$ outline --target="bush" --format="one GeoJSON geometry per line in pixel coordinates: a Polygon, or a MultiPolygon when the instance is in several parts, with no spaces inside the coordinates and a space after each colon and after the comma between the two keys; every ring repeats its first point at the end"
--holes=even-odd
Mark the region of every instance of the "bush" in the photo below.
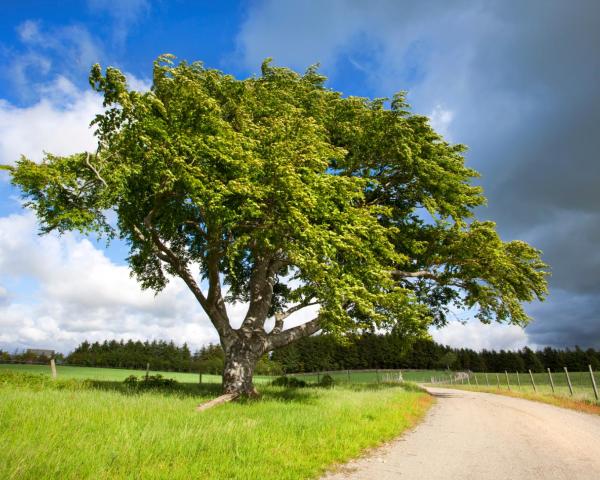
{"type": "Polygon", "coordinates": [[[288,387],[293,388],[302,388],[307,386],[307,383],[305,381],[298,379],[294,377],[279,377],[271,382],[271,385],[276,386],[288,387]]]}
{"type": "Polygon", "coordinates": [[[335,383],[334,378],[327,374],[320,379],[319,385],[322,387],[330,388],[330,387],[334,386],[335,383]]]}
{"type": "Polygon", "coordinates": [[[139,379],[136,376],[132,375],[126,378],[123,383],[132,388],[171,388],[177,386],[178,382],[174,379],[164,378],[159,374],[155,375],[149,376],[144,376],[139,379]]]}

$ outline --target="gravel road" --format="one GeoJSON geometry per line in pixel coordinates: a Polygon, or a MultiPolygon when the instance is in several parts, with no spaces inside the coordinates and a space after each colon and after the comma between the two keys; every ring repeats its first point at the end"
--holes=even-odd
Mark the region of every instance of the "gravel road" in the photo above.
{"type": "Polygon", "coordinates": [[[424,420],[413,430],[369,456],[344,465],[337,473],[326,476],[323,480],[385,480],[394,479],[429,480],[442,479],[446,480],[461,479],[494,480],[507,479],[600,480],[600,416],[581,413],[535,402],[491,394],[429,387],[430,393],[438,399],[424,420]]]}

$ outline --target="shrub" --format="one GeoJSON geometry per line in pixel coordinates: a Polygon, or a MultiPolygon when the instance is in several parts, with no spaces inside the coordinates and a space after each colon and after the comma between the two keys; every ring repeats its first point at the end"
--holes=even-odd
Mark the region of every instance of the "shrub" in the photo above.
{"type": "Polygon", "coordinates": [[[306,387],[307,383],[303,380],[298,379],[294,377],[279,377],[274,380],[270,383],[274,386],[280,386],[294,388],[299,388],[306,387]]]}
{"type": "Polygon", "coordinates": [[[139,379],[136,376],[132,375],[126,378],[123,383],[129,387],[134,388],[171,388],[177,386],[178,382],[174,379],[164,378],[159,374],[155,375],[149,376],[144,376],[139,379]]]}
{"type": "Polygon", "coordinates": [[[327,374],[320,379],[319,385],[322,387],[330,388],[331,387],[335,384],[333,377],[327,374]]]}

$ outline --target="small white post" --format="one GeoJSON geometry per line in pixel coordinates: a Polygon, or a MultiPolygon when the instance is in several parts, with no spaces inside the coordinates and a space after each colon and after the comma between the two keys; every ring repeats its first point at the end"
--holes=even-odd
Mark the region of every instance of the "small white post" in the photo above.
{"type": "Polygon", "coordinates": [[[55,359],[53,358],[50,359],[50,363],[52,378],[57,378],[57,372],[56,368],[55,359]]]}

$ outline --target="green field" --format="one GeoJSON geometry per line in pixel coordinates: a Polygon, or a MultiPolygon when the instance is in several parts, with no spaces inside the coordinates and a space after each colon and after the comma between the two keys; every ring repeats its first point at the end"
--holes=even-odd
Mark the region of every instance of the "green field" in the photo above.
{"type": "Polygon", "coordinates": [[[191,383],[181,385],[172,390],[132,392],[122,382],[106,380],[125,375],[122,371],[107,369],[77,371],[63,366],[62,377],[54,381],[47,375],[30,375],[5,369],[0,372],[0,479],[118,479],[122,478],[175,479],[285,479],[318,478],[327,468],[356,456],[362,451],[394,437],[413,424],[424,414],[431,402],[430,396],[410,387],[370,384],[336,386],[330,389],[320,388],[287,389],[261,385],[261,399],[228,404],[200,413],[194,410],[198,404],[218,394],[220,385],[191,383]],[[84,375],[105,380],[83,381],[76,378],[84,375]]]}
{"type": "MultiPolygon", "coordinates": [[[[328,372],[327,374],[332,376],[337,383],[366,383],[389,382],[396,382],[399,378],[399,372],[401,372],[403,380],[416,383],[422,383],[429,382],[432,376],[445,374],[445,371],[427,370],[398,370],[364,371],[340,370],[342,371],[328,372]]],[[[323,373],[307,373],[303,374],[290,374],[287,376],[293,376],[306,381],[316,383],[323,375],[323,373]]]]}
{"type": "MultiPolygon", "coordinates": [[[[141,376],[146,374],[144,370],[83,367],[57,365],[57,374],[59,378],[90,379],[112,381],[121,381],[131,375],[141,376]]],[[[348,371],[344,370],[329,373],[337,383],[364,383],[393,382],[398,381],[398,371],[348,371]]],[[[432,376],[443,376],[446,371],[426,370],[401,370],[404,381],[419,383],[429,382],[432,376]]],[[[20,371],[31,373],[50,374],[50,367],[46,365],[0,364],[0,371],[5,370],[20,371]]],[[[193,373],[154,371],[150,370],[150,375],[159,374],[166,378],[171,378],[184,383],[199,383],[199,374],[193,373]]],[[[293,374],[287,375],[299,378],[311,383],[317,383],[323,374],[311,373],[305,374],[293,374]]],[[[212,375],[202,374],[202,383],[220,383],[222,378],[218,375],[212,375]]],[[[257,385],[268,383],[273,379],[267,376],[255,376],[254,380],[257,385]]]]}
{"type": "MultiPolygon", "coordinates": [[[[141,370],[69,366],[57,365],[57,377],[63,379],[87,379],[111,381],[121,381],[131,375],[142,376],[146,374],[146,370],[141,370]]],[[[0,372],[4,370],[17,371],[30,373],[51,375],[50,365],[1,364],[0,365],[0,372]]],[[[160,374],[165,378],[171,378],[183,383],[199,383],[199,376],[197,373],[175,372],[158,371],[150,370],[150,375],[160,374]]],[[[221,383],[221,376],[217,375],[202,374],[202,383],[221,383]]],[[[271,381],[271,378],[266,376],[255,376],[255,383],[259,384],[263,384],[271,381]]]]}
{"type": "MultiPolygon", "coordinates": [[[[461,380],[453,384],[487,387],[492,387],[526,393],[531,393],[550,394],[571,397],[577,400],[596,401],[589,372],[569,372],[573,393],[571,394],[564,371],[559,372],[552,372],[552,380],[554,384],[553,390],[548,373],[533,373],[533,383],[528,373],[508,373],[508,381],[506,373],[483,373],[472,373],[468,379],[461,380]],[[532,384],[535,383],[535,391],[532,384]]],[[[448,374],[443,372],[437,376],[439,381],[446,379],[446,385],[450,385],[448,374]]],[[[600,388],[600,373],[595,372],[596,385],[600,388]]]]}

